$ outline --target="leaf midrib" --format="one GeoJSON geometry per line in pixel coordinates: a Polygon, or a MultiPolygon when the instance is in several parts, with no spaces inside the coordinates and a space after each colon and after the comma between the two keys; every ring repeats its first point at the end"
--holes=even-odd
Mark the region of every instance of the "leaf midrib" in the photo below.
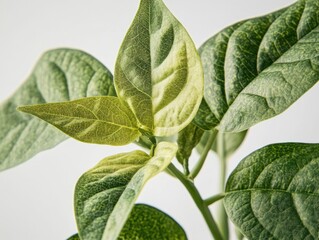
{"type": "MultiPolygon", "coordinates": [[[[49,115],[62,117],[67,118],[75,119],[79,119],[83,120],[84,118],[84,121],[95,121],[105,123],[111,125],[117,126],[118,127],[122,127],[133,130],[138,130],[137,126],[136,128],[125,125],[118,124],[113,122],[108,122],[108,121],[97,118],[88,118],[73,116],[63,115],[59,114],[49,113],[44,112],[44,114],[48,114],[49,115]]],[[[38,115],[40,115],[39,113],[38,115]]]]}
{"type": "MultiPolygon", "coordinates": [[[[258,71],[258,69],[257,69],[258,75],[255,76],[246,87],[241,90],[234,101],[230,104],[226,104],[228,105],[228,109],[227,110],[224,114],[220,121],[221,122],[222,122],[228,110],[231,106],[235,102],[239,95],[261,74],[274,65],[274,64],[280,64],[280,62],[278,63],[277,62],[281,57],[289,51],[297,44],[303,39],[313,32],[317,32],[314,30],[318,29],[319,24],[316,27],[302,37],[303,38],[298,38],[296,42],[290,46],[291,47],[287,50],[277,59],[267,67],[261,71],[258,71]]],[[[289,8],[288,6],[288,9],[279,16],[272,22],[265,33],[263,37],[264,39],[264,37],[268,31],[269,28],[273,25],[275,21],[285,13],[289,8]]],[[[303,11],[299,20],[298,26],[300,25],[300,21],[304,13],[306,7],[305,4],[306,4],[304,1],[304,6],[303,11]]],[[[236,29],[231,35],[229,38],[230,39],[231,37],[238,29],[236,29]]],[[[227,52],[229,41],[229,40],[228,40],[226,52],[227,52]]],[[[225,71],[225,60],[224,62],[224,73],[225,71]]],[[[287,64],[291,62],[286,62],[283,64],[287,64]]],[[[224,89],[226,89],[226,86],[224,86],[224,89]]],[[[298,62],[303,61],[305,60],[301,60],[298,62]]],[[[224,81],[224,85],[226,82],[227,81],[224,81]]],[[[259,54],[259,50],[258,48],[258,52],[259,54]]],[[[257,60],[258,63],[258,58],[257,60]]],[[[258,53],[257,56],[258,57],[258,53]]]]}

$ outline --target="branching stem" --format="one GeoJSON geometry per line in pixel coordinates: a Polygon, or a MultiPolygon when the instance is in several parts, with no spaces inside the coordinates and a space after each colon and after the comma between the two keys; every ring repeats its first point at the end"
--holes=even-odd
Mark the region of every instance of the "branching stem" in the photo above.
{"type": "Polygon", "coordinates": [[[197,189],[193,182],[189,179],[181,172],[171,163],[168,167],[168,170],[178,178],[185,187],[193,199],[196,205],[200,211],[202,215],[205,220],[208,227],[215,240],[223,240],[222,234],[218,228],[216,223],[208,207],[200,195],[200,194],[197,189]]]}
{"type": "Polygon", "coordinates": [[[215,140],[217,135],[217,131],[216,130],[212,130],[210,134],[206,144],[200,157],[190,174],[188,176],[189,179],[195,179],[197,175],[198,175],[204,164],[208,154],[211,149],[212,146],[215,140]]]}
{"type": "Polygon", "coordinates": [[[220,194],[215,195],[208,198],[204,200],[205,204],[208,206],[224,198],[225,194],[224,193],[220,193],[220,194]]]}

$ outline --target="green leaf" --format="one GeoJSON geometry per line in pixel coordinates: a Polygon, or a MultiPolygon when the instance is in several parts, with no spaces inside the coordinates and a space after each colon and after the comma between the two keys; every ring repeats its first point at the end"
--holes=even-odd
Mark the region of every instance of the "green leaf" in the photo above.
{"type": "MultiPolygon", "coordinates": [[[[224,143],[224,152],[225,156],[224,156],[226,159],[230,157],[240,146],[244,140],[246,136],[247,132],[247,130],[242,132],[236,133],[226,133],[218,132],[217,135],[216,139],[213,144],[211,150],[217,153],[218,145],[220,144],[219,140],[223,139],[224,143]],[[220,135],[224,135],[221,138],[220,135]]],[[[205,131],[199,143],[196,148],[199,153],[201,154],[205,146],[210,134],[212,134],[211,131],[205,131]]]]}
{"type": "MultiPolygon", "coordinates": [[[[171,240],[186,240],[187,237],[182,227],[172,218],[168,215],[156,208],[143,204],[136,204],[133,208],[131,213],[126,222],[117,240],[129,240],[133,239],[146,240],[160,240],[164,239],[171,240]]],[[[80,240],[80,239],[77,233],[71,237],[67,240],[80,240]]]]}
{"type": "Polygon", "coordinates": [[[201,138],[204,133],[204,130],[203,130],[192,123],[191,123],[186,127],[180,132],[179,132],[177,141],[178,145],[178,150],[176,156],[177,160],[183,165],[187,173],[189,172],[188,169],[188,161],[193,149],[194,149],[199,142],[201,138]]]}
{"type": "Polygon", "coordinates": [[[210,130],[214,128],[219,122],[211,111],[204,98],[202,101],[199,108],[197,113],[194,118],[192,122],[199,127],[205,130],[210,130]]]}
{"type": "Polygon", "coordinates": [[[45,53],[38,62],[32,73],[25,83],[14,93],[14,95],[0,105],[0,171],[19,164],[27,160],[39,152],[53,147],[57,144],[66,139],[66,137],[50,125],[34,117],[16,111],[16,107],[22,105],[46,103],[47,102],[67,101],[88,96],[105,95],[115,95],[115,91],[112,81],[112,76],[108,70],[99,62],[89,55],[78,50],[66,49],[56,49],[45,53]]]}
{"type": "Polygon", "coordinates": [[[169,11],[161,0],[141,0],[141,4],[134,20],[123,42],[116,62],[115,73],[115,84],[118,95],[132,110],[139,122],[141,128],[150,133],[156,136],[168,136],[173,135],[188,125],[194,117],[200,104],[203,94],[203,73],[199,56],[191,39],[185,29],[169,11]]]}
{"type": "Polygon", "coordinates": [[[80,238],[78,234],[75,234],[73,235],[66,240],[80,240],[80,238]]]}
{"type": "Polygon", "coordinates": [[[124,145],[132,142],[140,135],[135,118],[131,111],[124,105],[120,101],[117,97],[107,96],[101,97],[90,97],[67,102],[56,103],[52,103],[37,105],[23,106],[18,108],[18,110],[35,115],[40,118],[53,125],[68,135],[80,141],[91,143],[115,145],[124,145]]]}
{"type": "Polygon", "coordinates": [[[160,240],[164,239],[171,240],[186,240],[187,236],[181,226],[173,219],[169,216],[163,212],[153,207],[143,204],[136,204],[133,209],[119,236],[118,240],[128,240],[132,239],[147,240],[160,240]]]}
{"type": "Polygon", "coordinates": [[[174,143],[162,142],[158,144],[152,157],[141,151],[135,151],[128,153],[124,153],[105,158],[92,169],[85,173],[79,180],[76,186],[75,193],[75,213],[80,236],[83,239],[91,239],[114,240],[118,237],[131,211],[138,196],[146,182],[151,178],[165,169],[174,157],[178,147],[174,143]]]}
{"type": "Polygon", "coordinates": [[[318,27],[319,21],[319,4],[317,0],[300,0],[289,7],[271,14],[238,23],[223,30],[205,43],[200,49],[200,53],[203,64],[205,79],[205,89],[204,97],[211,111],[220,122],[217,128],[221,131],[232,132],[240,132],[259,122],[280,114],[298,99],[318,81],[319,69],[318,65],[319,37],[318,27]]]}
{"type": "Polygon", "coordinates": [[[248,239],[318,239],[319,233],[319,176],[318,172],[319,166],[319,144],[285,143],[267,146],[258,150],[247,157],[243,160],[229,177],[226,187],[226,193],[224,201],[227,212],[232,221],[238,226],[248,239]]]}

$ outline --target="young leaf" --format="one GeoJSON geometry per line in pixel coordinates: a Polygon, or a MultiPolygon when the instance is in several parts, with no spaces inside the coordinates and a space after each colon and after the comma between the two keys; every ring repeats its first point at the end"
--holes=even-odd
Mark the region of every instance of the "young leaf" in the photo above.
{"type": "MultiPolygon", "coordinates": [[[[186,240],[187,237],[182,227],[172,218],[168,215],[161,211],[155,208],[148,205],[142,204],[136,204],[133,208],[131,213],[126,222],[117,240],[127,240],[131,239],[148,240],[150,239],[155,240],[160,240],[164,239],[171,240],[186,240]]],[[[76,235],[71,236],[68,240],[80,240],[78,234],[74,234],[76,235]]]]}
{"type": "MultiPolygon", "coordinates": [[[[213,144],[211,150],[217,153],[218,146],[220,138],[219,135],[223,134],[224,144],[224,148],[225,157],[226,159],[230,157],[240,146],[244,140],[246,136],[247,132],[247,130],[242,132],[236,133],[226,133],[218,132],[217,135],[216,139],[213,144]]],[[[209,131],[205,131],[199,143],[196,148],[199,153],[201,154],[205,146],[210,134],[213,134],[209,131]]]]}
{"type": "Polygon", "coordinates": [[[241,162],[228,179],[224,201],[227,212],[232,221],[238,226],[248,239],[318,239],[319,233],[319,176],[318,172],[319,166],[319,144],[285,143],[271,145],[258,150],[247,157],[241,162]]]}
{"type": "Polygon", "coordinates": [[[205,99],[211,110],[220,123],[218,127],[219,131],[234,132],[240,132],[263,120],[267,119],[281,113],[313,86],[318,80],[319,69],[318,65],[319,33],[317,29],[319,22],[319,6],[317,0],[300,0],[287,8],[265,16],[248,20],[234,25],[225,29],[209,40],[201,47],[200,52],[205,74],[205,99]]]}
{"type": "Polygon", "coordinates": [[[56,103],[52,103],[37,105],[23,106],[18,108],[18,110],[35,115],[40,118],[53,125],[68,135],[80,141],[91,143],[115,145],[125,145],[137,139],[140,134],[137,127],[136,119],[130,110],[124,105],[120,101],[117,97],[106,96],[104,97],[90,97],[67,102],[56,103]]]}
{"type": "Polygon", "coordinates": [[[132,110],[141,125],[140,128],[156,136],[167,136],[175,134],[188,125],[195,115],[197,111],[203,95],[203,73],[199,56],[193,43],[187,32],[183,27],[169,11],[161,0],[141,0],[140,6],[135,18],[123,42],[116,62],[115,73],[115,84],[118,95],[132,110]]]}
{"type": "Polygon", "coordinates": [[[138,239],[143,240],[160,240],[164,239],[171,240],[186,240],[187,236],[181,226],[173,219],[169,216],[163,212],[153,207],[143,204],[136,204],[133,209],[119,236],[118,240],[138,239]]]}
{"type": "Polygon", "coordinates": [[[188,161],[193,149],[195,148],[204,133],[204,130],[203,130],[192,123],[191,123],[186,127],[180,132],[179,131],[177,143],[178,143],[178,150],[176,156],[177,160],[183,165],[187,173],[188,171],[188,161]]]}
{"type": "Polygon", "coordinates": [[[45,53],[38,62],[31,75],[23,85],[16,91],[12,97],[0,105],[0,170],[10,168],[27,160],[39,152],[50,148],[67,138],[53,127],[46,123],[34,117],[16,111],[17,106],[32,104],[39,104],[49,102],[66,101],[88,96],[105,95],[115,95],[115,91],[112,81],[112,76],[108,70],[99,62],[89,55],[79,50],[65,49],[56,49],[45,53]]]}
{"type": "Polygon", "coordinates": [[[104,159],[92,169],[85,173],[79,180],[76,186],[75,193],[75,213],[80,236],[83,239],[91,239],[114,240],[118,237],[131,211],[138,196],[146,182],[154,176],[165,169],[174,157],[178,147],[174,143],[162,142],[158,144],[152,157],[141,151],[135,151],[128,153],[118,154],[104,159]]]}

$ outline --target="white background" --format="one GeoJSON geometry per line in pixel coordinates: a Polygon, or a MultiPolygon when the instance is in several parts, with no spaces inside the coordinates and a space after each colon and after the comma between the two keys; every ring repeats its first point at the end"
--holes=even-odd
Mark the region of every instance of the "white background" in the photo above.
{"type": "MultiPolygon", "coordinates": [[[[133,18],[138,6],[138,0],[93,0],[89,1],[79,0],[57,0],[53,1],[33,0],[0,0],[0,101],[6,100],[27,77],[41,53],[49,49],[60,47],[69,47],[81,49],[91,54],[101,61],[112,71],[120,44],[133,18]]],[[[114,148],[80,143],[70,139],[54,149],[40,153],[31,160],[17,167],[0,173],[0,240],[40,240],[44,239],[53,240],[65,239],[77,231],[73,215],[73,190],[76,182],[80,175],[104,157],[122,151],[128,151],[136,147],[132,145],[114,148]]],[[[290,4],[293,0],[270,0],[266,1],[254,0],[199,0],[195,1],[165,0],[166,4],[187,29],[198,47],[212,35],[228,25],[240,20],[265,14],[290,4]]],[[[252,127],[243,145],[230,161],[230,170],[236,165],[238,161],[251,152],[267,144],[277,142],[319,142],[319,129],[317,125],[319,118],[318,100],[319,88],[315,86],[288,110],[279,116],[252,127]]],[[[139,202],[149,203],[170,214],[185,228],[190,240],[212,239],[194,204],[180,183],[163,173],[150,181],[139,198],[139,202]]],[[[205,169],[196,182],[205,198],[218,192],[218,162],[212,153],[206,163],[205,169]]],[[[199,156],[195,155],[193,161],[199,156]]]]}

